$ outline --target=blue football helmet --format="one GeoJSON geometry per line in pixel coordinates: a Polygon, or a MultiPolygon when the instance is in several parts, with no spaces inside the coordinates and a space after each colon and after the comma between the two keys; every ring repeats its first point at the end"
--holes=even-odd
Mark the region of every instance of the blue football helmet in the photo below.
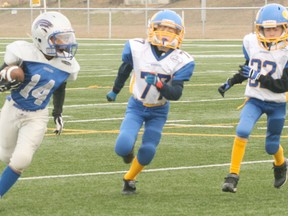
{"type": "Polygon", "coordinates": [[[256,18],[256,33],[259,44],[267,50],[270,50],[281,49],[288,45],[287,44],[288,32],[287,33],[288,19],[288,12],[286,8],[279,4],[273,4],[275,3],[271,4],[268,4],[261,8],[258,12],[256,18]],[[278,26],[282,26],[283,32],[279,37],[270,38],[266,38],[264,34],[264,28],[274,28],[278,26]]]}
{"type": "Polygon", "coordinates": [[[176,12],[169,10],[158,11],[155,15],[154,14],[148,24],[148,41],[152,44],[156,46],[165,47],[173,49],[176,49],[180,47],[182,43],[184,36],[185,31],[184,24],[183,20],[182,19],[176,12]],[[160,26],[166,26],[172,28],[176,30],[176,33],[169,32],[164,30],[158,30],[159,25],[160,26]]]}
{"type": "Polygon", "coordinates": [[[46,12],[39,15],[33,22],[31,30],[33,42],[38,49],[44,54],[48,56],[58,57],[63,58],[73,58],[75,54],[78,47],[76,40],[75,34],[70,22],[67,17],[62,14],[58,12],[50,11],[52,12],[46,12]]]}

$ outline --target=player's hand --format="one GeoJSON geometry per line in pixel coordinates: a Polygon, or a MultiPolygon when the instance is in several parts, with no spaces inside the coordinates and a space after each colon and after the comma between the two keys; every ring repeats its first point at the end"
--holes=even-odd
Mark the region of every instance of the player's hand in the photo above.
{"type": "Polygon", "coordinates": [[[10,86],[8,82],[3,80],[0,80],[0,92],[4,92],[10,89],[10,86]]]}
{"type": "Polygon", "coordinates": [[[115,92],[111,91],[107,93],[106,97],[109,102],[116,101],[117,94],[115,92]]]}
{"type": "Polygon", "coordinates": [[[257,71],[253,70],[253,69],[246,65],[239,65],[240,69],[239,70],[240,75],[241,75],[246,78],[251,78],[253,80],[258,80],[261,74],[257,71]]]}
{"type": "Polygon", "coordinates": [[[19,82],[15,80],[12,80],[11,82],[3,80],[4,79],[0,79],[0,92],[4,92],[9,90],[16,89],[23,83],[21,82],[19,82]]]}
{"type": "Polygon", "coordinates": [[[147,83],[155,86],[159,89],[161,89],[163,86],[163,84],[160,79],[157,75],[158,74],[150,73],[145,77],[145,80],[147,83]]]}
{"type": "Polygon", "coordinates": [[[62,132],[64,126],[63,117],[62,119],[62,114],[59,115],[55,116],[54,117],[54,122],[56,126],[56,129],[54,131],[55,135],[60,135],[62,132]]]}
{"type": "Polygon", "coordinates": [[[227,91],[232,87],[229,81],[229,79],[227,79],[227,81],[218,88],[218,92],[222,95],[223,98],[226,91],[227,91]]]}
{"type": "Polygon", "coordinates": [[[23,83],[15,80],[12,80],[10,83],[10,88],[11,90],[19,88],[19,86],[23,83]]]}

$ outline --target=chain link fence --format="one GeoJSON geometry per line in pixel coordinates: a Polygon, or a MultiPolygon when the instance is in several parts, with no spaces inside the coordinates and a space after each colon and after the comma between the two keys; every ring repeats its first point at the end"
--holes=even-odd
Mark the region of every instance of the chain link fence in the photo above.
{"type": "MultiPolygon", "coordinates": [[[[168,8],[174,10],[184,17],[186,31],[185,38],[190,39],[240,39],[246,34],[254,30],[254,21],[256,14],[260,7],[264,5],[265,0],[249,0],[250,6],[238,6],[248,4],[248,2],[237,0],[230,2],[226,0],[218,1],[207,0],[207,4],[205,8],[201,7],[201,0],[179,1],[175,4],[165,5],[165,7],[157,7],[149,5],[146,7],[141,6],[132,8],[125,7],[121,4],[114,8],[103,7],[99,9],[94,2],[89,3],[90,7],[87,7],[87,1],[74,0],[69,1],[70,3],[74,2],[75,7],[65,7],[68,1],[62,1],[59,6],[59,0],[48,2],[47,11],[53,10],[60,11],[69,18],[74,28],[78,38],[120,39],[124,39],[136,37],[146,37],[146,31],[147,21],[157,10],[168,8]],[[230,5],[234,2],[235,6],[224,7],[220,5],[230,5]],[[218,2],[217,7],[210,2],[218,2]]],[[[27,37],[30,33],[31,24],[35,17],[45,10],[42,8],[30,8],[28,3],[20,4],[14,7],[4,7],[0,8],[0,24],[1,26],[0,37],[27,37]]],[[[284,1],[272,1],[283,4],[284,1]]],[[[104,6],[111,5],[106,2],[108,4],[97,4],[104,6]]],[[[25,0],[17,0],[20,2],[25,0]]]]}

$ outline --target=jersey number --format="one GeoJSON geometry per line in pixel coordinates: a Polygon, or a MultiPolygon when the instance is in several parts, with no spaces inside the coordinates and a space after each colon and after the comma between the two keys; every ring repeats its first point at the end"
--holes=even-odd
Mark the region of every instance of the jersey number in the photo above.
{"type": "Polygon", "coordinates": [[[21,96],[22,96],[26,99],[27,99],[31,91],[31,95],[36,99],[34,103],[37,105],[41,105],[46,98],[49,93],[53,87],[55,83],[55,81],[53,80],[51,80],[47,83],[46,84],[35,89],[32,89],[36,86],[40,79],[40,75],[36,75],[32,76],[31,80],[20,92],[21,96]]]}
{"type": "MultiPolygon", "coordinates": [[[[270,76],[274,73],[276,72],[276,68],[277,66],[275,62],[270,61],[266,60],[262,63],[263,62],[259,59],[252,59],[251,62],[251,66],[252,66],[256,65],[257,69],[257,71],[261,71],[261,67],[268,69],[268,74],[267,72],[266,76],[270,76]]],[[[249,85],[249,86],[254,87],[258,86],[258,84],[259,82],[255,80],[251,80],[250,78],[249,85]]],[[[260,82],[260,87],[262,87],[261,84],[260,82]]]]}
{"type": "MultiPolygon", "coordinates": [[[[169,75],[161,74],[157,74],[157,75],[163,83],[164,82],[168,82],[171,78],[171,76],[169,75]]],[[[147,83],[146,88],[144,90],[142,95],[141,96],[142,99],[146,99],[145,98],[150,89],[152,85],[147,83]]],[[[145,79],[145,77],[149,74],[151,73],[149,72],[141,72],[141,78],[144,79],[145,79]]],[[[161,95],[158,99],[158,100],[162,99],[162,97],[161,95]]]]}

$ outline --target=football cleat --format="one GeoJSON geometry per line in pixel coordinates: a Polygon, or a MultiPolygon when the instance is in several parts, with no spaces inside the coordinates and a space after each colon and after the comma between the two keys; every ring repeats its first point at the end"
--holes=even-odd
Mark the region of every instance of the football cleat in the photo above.
{"type": "Polygon", "coordinates": [[[274,183],[274,187],[279,189],[282,186],[286,183],[287,179],[287,159],[285,159],[285,161],[282,165],[278,166],[275,166],[275,164],[273,164],[274,174],[274,179],[275,177],[274,183]]]}
{"type": "Polygon", "coordinates": [[[236,193],[237,189],[237,185],[239,180],[239,175],[230,173],[230,174],[227,175],[227,177],[225,177],[225,181],[222,187],[222,191],[225,192],[229,192],[236,193]]]}
{"type": "Polygon", "coordinates": [[[134,180],[127,180],[123,179],[124,184],[123,187],[122,194],[127,195],[135,194],[136,192],[136,181],[134,180]]]}

